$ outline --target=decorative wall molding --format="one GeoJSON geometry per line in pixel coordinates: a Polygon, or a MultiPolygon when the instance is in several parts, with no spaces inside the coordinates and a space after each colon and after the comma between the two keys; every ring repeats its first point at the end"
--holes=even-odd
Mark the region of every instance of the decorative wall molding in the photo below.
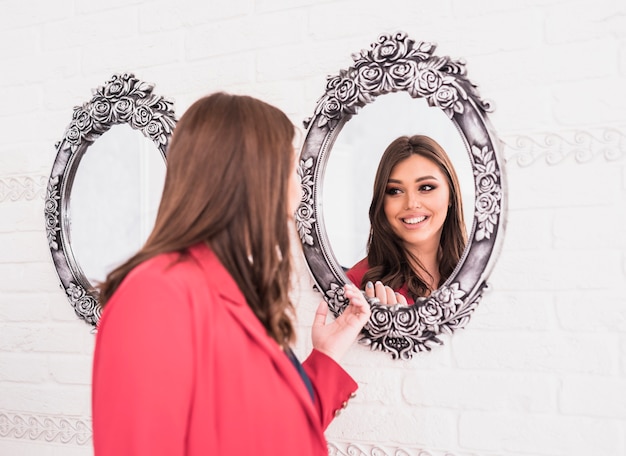
{"type": "Polygon", "coordinates": [[[402,448],[386,446],[382,446],[374,444],[358,443],[359,444],[344,442],[328,442],[329,456],[472,456],[468,453],[461,454],[459,453],[452,453],[448,451],[438,451],[426,450],[415,448],[402,448]]]}
{"type": "Polygon", "coordinates": [[[507,166],[517,165],[521,167],[526,167],[541,161],[553,166],[573,159],[576,163],[584,164],[600,158],[608,162],[614,162],[626,157],[626,125],[620,126],[608,126],[585,129],[563,130],[556,132],[539,132],[526,135],[501,135],[504,145],[504,156],[507,166]]]}
{"type": "Polygon", "coordinates": [[[44,199],[48,176],[12,176],[10,177],[4,177],[0,178],[0,202],[16,202],[22,200],[30,201],[36,199],[44,199]]]}
{"type": "Polygon", "coordinates": [[[53,415],[36,415],[25,413],[0,412],[0,438],[24,439],[43,442],[82,445],[91,444],[92,436],[92,431],[91,420],[83,417],[76,417],[53,415]]]}
{"type": "MultiPolygon", "coordinates": [[[[552,166],[572,159],[578,163],[583,164],[599,158],[611,162],[617,161],[626,157],[626,125],[601,127],[586,129],[564,130],[556,132],[539,132],[522,135],[505,134],[500,136],[504,143],[503,151],[506,164],[510,167],[516,165],[520,167],[528,167],[535,163],[543,161],[552,166]]],[[[48,175],[24,175],[22,176],[0,177],[0,203],[7,202],[28,201],[45,198],[48,175]]]]}
{"type": "MultiPolygon", "coordinates": [[[[49,415],[7,412],[0,412],[0,438],[21,439],[54,443],[81,445],[91,445],[92,439],[92,427],[90,418],[55,415],[49,415]]],[[[328,443],[329,456],[471,456],[468,454],[452,453],[448,451],[436,451],[413,448],[402,448],[378,445],[373,443],[355,443],[334,441],[328,443]]]]}

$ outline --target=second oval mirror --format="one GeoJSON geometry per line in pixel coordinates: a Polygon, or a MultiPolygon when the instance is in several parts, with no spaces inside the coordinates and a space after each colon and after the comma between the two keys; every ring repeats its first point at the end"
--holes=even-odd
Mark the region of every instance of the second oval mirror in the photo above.
{"type": "Polygon", "coordinates": [[[137,79],[132,73],[116,74],[103,85],[93,90],[93,98],[74,108],[71,120],[62,139],[56,144],[57,153],[48,182],[44,211],[48,244],[63,289],[77,316],[94,327],[98,324],[101,312],[95,284],[141,245],[151,229],[157,205],[161,195],[167,147],[176,122],[172,101],[153,93],[154,85],[137,79]]]}

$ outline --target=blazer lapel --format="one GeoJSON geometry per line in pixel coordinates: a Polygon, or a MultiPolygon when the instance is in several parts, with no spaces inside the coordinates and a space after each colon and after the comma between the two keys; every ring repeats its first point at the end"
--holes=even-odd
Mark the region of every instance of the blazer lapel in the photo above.
{"type": "Polygon", "coordinates": [[[283,377],[306,411],[314,429],[321,429],[319,416],[304,383],[292,362],[275,341],[267,335],[266,330],[248,305],[243,295],[234,280],[209,248],[203,244],[193,248],[191,252],[201,265],[210,282],[220,284],[219,293],[224,300],[228,310],[254,342],[266,352],[271,359],[279,375],[283,377]]]}

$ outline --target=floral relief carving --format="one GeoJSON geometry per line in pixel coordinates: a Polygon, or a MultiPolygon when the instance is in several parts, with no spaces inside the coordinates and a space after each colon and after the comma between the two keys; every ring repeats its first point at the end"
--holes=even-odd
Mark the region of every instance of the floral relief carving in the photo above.
{"type": "Polygon", "coordinates": [[[377,42],[372,44],[371,48],[353,56],[355,62],[353,66],[328,79],[325,93],[319,101],[315,113],[318,117],[317,125],[321,127],[327,125],[330,129],[334,128],[342,117],[356,114],[358,109],[371,102],[379,95],[399,91],[407,91],[413,98],[424,97],[429,105],[440,108],[451,118],[455,113],[463,114],[465,108],[461,101],[471,98],[486,111],[490,109],[489,103],[480,100],[473,86],[465,77],[465,67],[463,62],[453,60],[448,57],[434,57],[435,44],[425,42],[416,42],[408,38],[404,32],[393,35],[381,35],[377,42]]]}
{"type": "Polygon", "coordinates": [[[296,225],[301,242],[308,245],[313,245],[312,229],[315,222],[313,207],[313,185],[312,172],[314,160],[310,158],[307,160],[301,160],[298,167],[297,171],[301,181],[302,196],[300,205],[297,210],[295,217],[296,225]]]}
{"type": "Polygon", "coordinates": [[[65,290],[69,300],[77,315],[83,319],[88,323],[96,326],[101,316],[101,308],[98,303],[96,291],[90,293],[83,287],[79,284],[74,283],[70,283],[69,287],[65,290]]]}
{"type": "Polygon", "coordinates": [[[58,185],[59,183],[59,176],[50,179],[48,185],[47,194],[44,205],[44,209],[46,224],[46,233],[49,247],[54,250],[58,250],[59,246],[57,239],[57,235],[60,230],[59,223],[59,203],[60,197],[58,185]]]}
{"type": "Polygon", "coordinates": [[[329,308],[333,312],[337,314],[341,312],[344,307],[348,304],[345,296],[344,289],[342,285],[337,283],[331,283],[329,289],[325,293],[329,308]]]}
{"type": "Polygon", "coordinates": [[[140,131],[147,137],[151,139],[162,149],[166,145],[175,125],[172,103],[160,96],[152,94],[153,85],[139,80],[131,74],[126,73],[119,75],[114,75],[108,83],[94,90],[94,97],[88,102],[74,108],[72,119],[66,131],[64,140],[61,144],[61,150],[66,150],[74,154],[83,143],[90,144],[113,125],[127,123],[133,128],[140,131]]]}
{"type": "Polygon", "coordinates": [[[476,190],[475,210],[478,227],[475,233],[475,240],[480,241],[484,239],[489,239],[497,226],[500,209],[500,202],[502,198],[502,191],[500,183],[500,174],[498,170],[494,152],[487,147],[479,148],[472,145],[472,154],[474,157],[474,178],[476,190]]]}
{"type": "Polygon", "coordinates": [[[451,334],[457,329],[462,328],[467,321],[475,303],[465,303],[463,299],[465,292],[459,288],[458,282],[438,288],[429,298],[424,298],[412,306],[389,306],[377,304],[371,304],[372,316],[365,328],[361,342],[373,349],[389,352],[394,359],[410,359],[414,353],[426,350],[431,350],[433,344],[441,344],[438,334],[451,334]]]}

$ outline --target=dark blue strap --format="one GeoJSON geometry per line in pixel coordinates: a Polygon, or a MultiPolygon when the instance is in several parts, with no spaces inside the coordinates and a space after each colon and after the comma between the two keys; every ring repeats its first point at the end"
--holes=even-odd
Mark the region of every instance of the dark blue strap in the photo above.
{"type": "Polygon", "coordinates": [[[310,379],[304,370],[301,364],[291,349],[287,349],[286,352],[287,355],[296,369],[300,375],[310,395],[313,402],[315,401],[314,391],[310,379]]]}

